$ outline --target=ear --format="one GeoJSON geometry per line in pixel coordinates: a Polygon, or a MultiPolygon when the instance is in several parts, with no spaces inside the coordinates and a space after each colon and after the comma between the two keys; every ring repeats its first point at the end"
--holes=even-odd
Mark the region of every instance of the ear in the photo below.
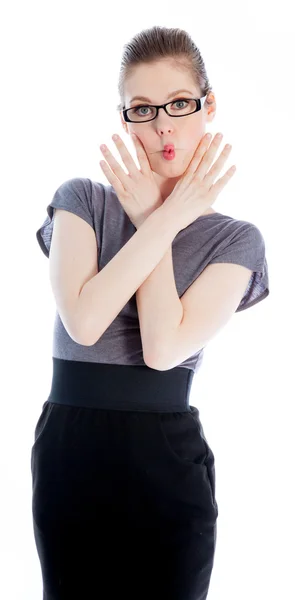
{"type": "Polygon", "coordinates": [[[212,92],[210,92],[207,97],[210,103],[210,104],[207,105],[205,102],[206,109],[205,107],[206,117],[206,122],[212,122],[216,114],[216,101],[215,94],[212,92]]]}

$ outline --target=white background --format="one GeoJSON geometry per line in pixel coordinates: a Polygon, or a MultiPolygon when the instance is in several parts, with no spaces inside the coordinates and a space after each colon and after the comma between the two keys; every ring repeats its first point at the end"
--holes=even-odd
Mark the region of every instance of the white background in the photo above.
{"type": "Polygon", "coordinates": [[[233,145],[229,164],[236,164],[238,171],[214,204],[215,210],[254,223],[264,235],[270,280],[270,296],[252,308],[234,315],[228,325],[208,345],[201,370],[193,383],[191,403],[198,407],[205,434],[215,456],[217,501],[219,507],[217,547],[208,600],[290,600],[295,597],[294,572],[294,348],[294,184],[294,87],[295,29],[290,2],[168,2],[141,2],[113,3],[28,0],[3,4],[0,17],[1,69],[1,271],[1,332],[2,342],[0,447],[1,486],[0,597],[6,600],[40,600],[42,596],[41,572],[32,529],[30,456],[36,422],[50,390],[52,369],[51,347],[55,304],[49,281],[49,263],[37,243],[36,232],[47,216],[46,209],[60,183],[74,177],[86,177],[108,184],[98,163],[103,158],[98,146],[105,141],[117,156],[111,134],[119,133],[134,156],[133,146],[122,129],[116,106],[119,101],[117,85],[123,45],[136,33],[155,24],[186,29],[200,48],[217,101],[217,115],[206,131],[223,131],[225,142],[233,145]]]}

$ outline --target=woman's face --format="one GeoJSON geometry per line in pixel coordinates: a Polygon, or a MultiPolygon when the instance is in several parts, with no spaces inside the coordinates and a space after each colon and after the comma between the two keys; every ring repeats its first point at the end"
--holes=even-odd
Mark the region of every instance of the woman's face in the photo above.
{"type": "MultiPolygon", "coordinates": [[[[199,143],[206,132],[206,123],[214,118],[216,106],[215,102],[207,109],[203,106],[199,112],[179,118],[175,118],[167,114],[163,109],[159,110],[157,118],[151,121],[140,123],[125,123],[121,114],[122,123],[126,133],[135,133],[143,145],[151,167],[159,184],[164,184],[168,179],[172,179],[174,186],[187,168],[199,143]],[[175,149],[175,157],[171,160],[166,160],[163,155],[163,150],[165,144],[173,144],[175,149]]],[[[147,65],[143,64],[139,66],[127,80],[125,86],[125,104],[126,108],[134,107],[145,104],[161,104],[183,98],[201,98],[200,91],[187,70],[176,68],[172,60],[163,60],[147,65]],[[134,96],[143,96],[149,100],[133,99],[134,96]],[[180,92],[170,95],[176,90],[189,90],[180,92]]],[[[214,94],[210,93],[211,98],[214,99],[214,94]]]]}

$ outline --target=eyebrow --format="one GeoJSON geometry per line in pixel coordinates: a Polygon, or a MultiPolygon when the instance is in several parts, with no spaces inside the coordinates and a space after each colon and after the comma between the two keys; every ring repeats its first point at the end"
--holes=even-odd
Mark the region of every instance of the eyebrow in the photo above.
{"type": "MultiPolygon", "coordinates": [[[[181,92],[186,92],[190,94],[193,94],[192,91],[185,89],[179,89],[170,93],[167,97],[167,99],[169,99],[177,94],[178,94],[181,92]]],[[[150,103],[152,102],[149,98],[142,96],[134,96],[130,101],[130,103],[134,101],[135,100],[142,100],[146,101],[150,103]]]]}

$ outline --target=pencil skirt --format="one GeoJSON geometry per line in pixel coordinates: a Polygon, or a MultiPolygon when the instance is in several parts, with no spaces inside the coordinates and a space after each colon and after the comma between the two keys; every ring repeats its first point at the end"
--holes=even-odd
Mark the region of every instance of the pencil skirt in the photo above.
{"type": "Polygon", "coordinates": [[[53,358],[52,391],[43,406],[36,426],[31,454],[33,531],[40,564],[43,586],[43,600],[114,600],[125,597],[129,600],[205,600],[208,594],[215,553],[218,510],[215,494],[215,478],[214,455],[205,437],[197,408],[189,404],[190,389],[194,372],[189,369],[177,367],[168,371],[158,371],[145,366],[131,366],[71,361],[53,358]]]}

